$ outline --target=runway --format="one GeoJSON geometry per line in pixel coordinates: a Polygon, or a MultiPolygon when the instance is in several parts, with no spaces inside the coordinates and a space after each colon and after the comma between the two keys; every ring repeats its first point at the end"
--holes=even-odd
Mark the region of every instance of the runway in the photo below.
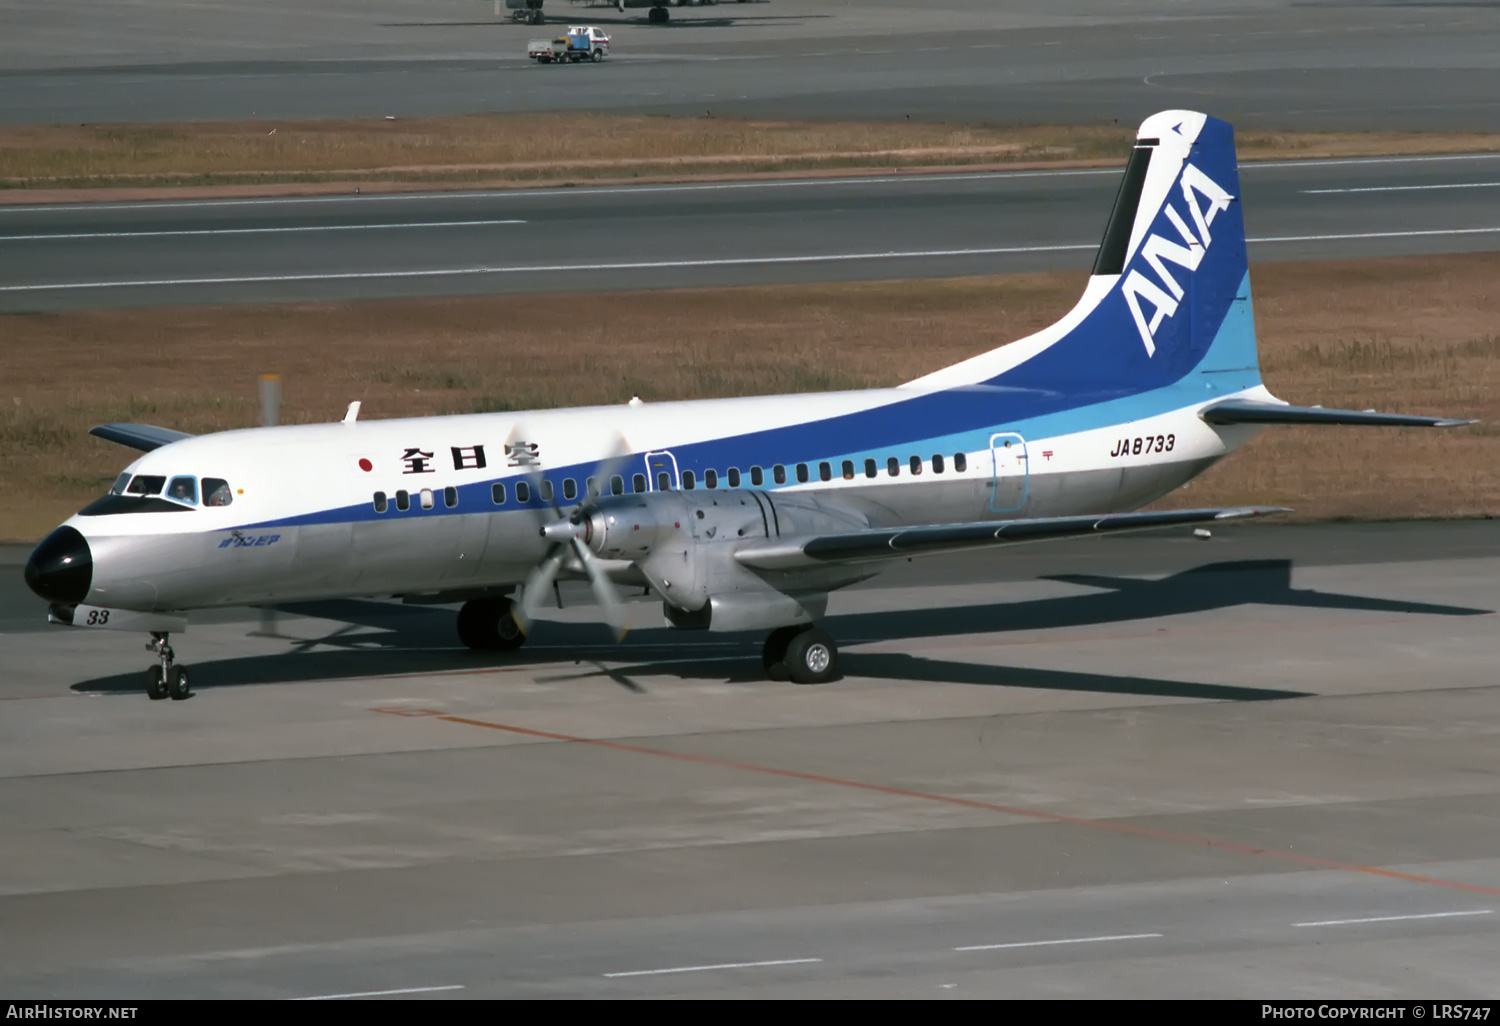
{"type": "MultiPolygon", "coordinates": [[[[1089,267],[1118,187],[1118,169],[1078,169],[453,193],[0,207],[0,312],[53,311],[117,306],[321,300],[508,292],[653,288],[946,276],[1089,267]]],[[[1500,242],[1500,154],[1255,163],[1242,168],[1243,199],[1252,261],[1493,250],[1500,242]]]]}
{"type": "Polygon", "coordinates": [[[48,628],[19,582],[20,549],[0,552],[0,627],[10,659],[0,690],[0,816],[8,826],[0,888],[0,987],[25,997],[632,996],[916,997],[1113,996],[1493,998],[1500,933],[1494,668],[1500,658],[1500,532],[1493,521],[1218,528],[1208,542],[1175,531],[914,562],[834,598],[826,624],[846,651],[848,677],[817,689],[761,681],[755,638],[665,632],[647,604],[626,646],[610,646],[575,587],[519,658],[490,661],[457,649],[449,610],[356,601],[283,611],[267,637],[255,611],[226,611],[174,639],[200,690],[188,703],[149,703],[137,687],[147,659],[133,636],[48,628]]]}
{"type": "Polygon", "coordinates": [[[1161,0],[1021,0],[999,6],[987,0],[860,0],[802,0],[673,9],[669,27],[647,26],[644,12],[548,2],[549,28],[513,25],[472,0],[337,0],[310,6],[285,0],[243,6],[152,0],[121,6],[70,0],[20,0],[9,5],[5,38],[0,40],[0,121],[11,123],[135,122],[256,117],[336,117],[575,109],[796,118],[899,119],[1000,123],[1135,123],[1156,110],[1186,105],[1245,125],[1275,128],[1500,129],[1500,13],[1491,5],[1214,0],[1190,4],[1161,0]],[[524,59],[526,40],[579,20],[603,26],[615,35],[612,57],[600,67],[542,68],[524,59]]]}

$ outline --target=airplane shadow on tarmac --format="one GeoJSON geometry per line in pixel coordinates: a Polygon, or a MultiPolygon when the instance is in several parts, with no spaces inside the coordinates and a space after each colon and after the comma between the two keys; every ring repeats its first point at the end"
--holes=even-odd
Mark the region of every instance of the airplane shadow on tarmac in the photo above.
{"type": "MultiPolygon", "coordinates": [[[[190,664],[195,690],[229,686],[548,666],[571,661],[581,668],[536,677],[542,683],[604,676],[630,691],[645,691],[636,678],[667,676],[683,680],[774,685],[766,682],[760,663],[761,634],[692,634],[661,628],[640,629],[616,646],[600,624],[538,623],[531,644],[517,652],[503,655],[468,652],[457,644],[452,610],[365,600],[332,600],[279,606],[286,613],[345,624],[321,636],[280,635],[290,643],[286,652],[190,664]]],[[[1070,574],[1042,578],[1104,589],[1095,593],[1034,601],[835,615],[821,623],[842,645],[1121,623],[1228,608],[1248,604],[1444,616],[1486,615],[1492,610],[1342,594],[1291,587],[1291,560],[1252,560],[1209,564],[1159,579],[1070,574]]],[[[949,661],[905,654],[847,651],[840,656],[844,675],[868,678],[1237,701],[1308,697],[1307,692],[949,661]]],[[[86,680],[73,686],[76,692],[136,693],[142,691],[145,666],[139,671],[86,680]]]]}

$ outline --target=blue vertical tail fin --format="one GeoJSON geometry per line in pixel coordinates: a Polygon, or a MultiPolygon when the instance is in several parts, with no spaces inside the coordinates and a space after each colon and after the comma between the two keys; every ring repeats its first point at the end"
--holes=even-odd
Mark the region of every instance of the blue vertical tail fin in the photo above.
{"type": "Polygon", "coordinates": [[[1139,131],[1082,300],[1068,315],[1045,331],[912,382],[914,386],[941,387],[988,385],[1052,394],[1067,399],[1123,397],[1186,383],[1196,389],[1198,399],[1237,392],[1260,385],[1233,131],[1230,124],[1200,113],[1168,110],[1146,119],[1139,131]]]}

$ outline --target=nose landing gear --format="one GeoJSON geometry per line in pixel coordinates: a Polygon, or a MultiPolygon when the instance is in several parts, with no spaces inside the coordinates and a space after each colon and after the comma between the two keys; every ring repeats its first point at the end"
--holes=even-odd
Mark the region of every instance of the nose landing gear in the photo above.
{"type": "Polygon", "coordinates": [[[189,675],[186,666],[174,665],[175,653],[170,645],[168,632],[151,632],[152,641],[148,643],[145,648],[158,656],[159,662],[147,671],[147,697],[154,701],[170,697],[174,700],[184,700],[191,696],[189,675]]]}

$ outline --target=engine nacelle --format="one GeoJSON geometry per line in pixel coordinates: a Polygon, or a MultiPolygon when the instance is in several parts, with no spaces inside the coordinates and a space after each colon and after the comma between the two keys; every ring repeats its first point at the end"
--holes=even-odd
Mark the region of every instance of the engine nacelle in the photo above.
{"type": "Polygon", "coordinates": [[[747,543],[793,534],[831,533],[868,527],[868,521],[858,512],[809,496],[774,497],[766,493],[746,490],[657,491],[652,493],[605,497],[595,504],[582,526],[582,539],[599,557],[631,561],[664,601],[668,622],[676,627],[722,631],[755,630],[810,622],[825,611],[827,591],[871,577],[873,568],[826,567],[792,573],[767,573],[750,570],[734,559],[734,552],[747,543]]]}

